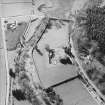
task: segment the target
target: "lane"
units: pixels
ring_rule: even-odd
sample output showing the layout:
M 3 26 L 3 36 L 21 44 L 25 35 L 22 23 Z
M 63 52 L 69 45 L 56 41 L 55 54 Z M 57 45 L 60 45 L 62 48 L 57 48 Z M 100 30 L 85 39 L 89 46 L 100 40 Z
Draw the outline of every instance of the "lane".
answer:
M 100 92 L 97 88 L 88 77 L 85 72 L 83 67 L 82 66 L 82 61 L 79 60 L 76 50 L 77 51 L 76 47 L 77 49 L 77 47 L 75 43 L 76 43 L 75 40 L 77 40 L 73 38 L 75 38 L 73 34 L 72 34 L 70 38 L 70 44 L 71 42 L 72 49 L 71 49 L 73 54 L 74 54 L 76 62 L 77 62 L 80 69 L 81 74 L 85 80 L 85 77 L 87 79 L 89 84 L 90 84 L 90 87 L 91 89 L 88 88 L 89 92 L 92 96 L 94 99 L 94 100 L 98 101 L 96 102 L 102 105 L 103 105 L 103 103 L 101 99 L 100 98 L 101 96 L 104 100 L 105 98 Z M 94 93 L 92 87 L 93 88 L 97 91 Z M 86 88 L 87 88 L 87 87 L 86 86 Z
M 0 105 L 5 105 L 6 91 L 6 87 L 7 89 L 6 84 L 6 71 L 5 60 L 4 53 L 4 49 L 0 49 Z
M 9 103 L 9 94 L 10 84 L 9 71 L 8 63 L 7 52 L 7 48 L 6 43 L 5 39 L 6 41 L 4 30 L 4 19 L 2 19 L 1 23 L 2 21 L 2 27 L 1 25 L 2 29 L 2 35 L 4 48 L 4 52 L 5 56 L 4 54 L 5 58 L 5 62 L 6 70 L 5 68 L 6 72 L 6 78 L 5 76 L 6 80 L 6 97 L 5 95 L 6 99 L 5 102 L 6 100 L 5 105 L 8 105 Z
M 6 48 L 7 50 L 6 45 L 5 38 L 4 29 L 3 25 L 4 27 L 3 23 L 3 19 L 0 20 L 1 22 L 1 28 L 2 26 L 1 33 L 2 37 L 3 49 L 1 51 L 0 60 L 1 64 L 0 62 L 1 66 L 0 64 L 1 71 L 0 69 L 1 72 L 0 73 L 1 77 L 0 75 L 1 79 L 0 77 L 1 89 L 1 96 L 2 94 L 1 98 L 2 96 L 1 100 L 3 101 L 0 101 L 2 104 L 3 105 L 8 105 L 9 91 L 9 82 L 10 84 L 9 79 L 9 74 L 8 65 L 7 56 L 7 52 Z
M 14 57 L 16 56 L 16 52 L 14 51 L 8 51 L 7 53 L 7 49 L 5 40 L 6 38 L 5 37 L 7 36 L 5 36 L 3 20 L 2 21 L 2 25 L 3 23 L 2 28 L 2 34 L 1 34 L 3 38 L 3 42 L 4 48 L 2 54 L 1 53 L 0 57 L 3 57 L 0 59 L 1 62 L 0 64 L 1 64 L 0 68 L 1 66 L 3 70 L 0 70 L 1 71 L 0 74 L 0 82 L 2 86 L 1 89 L 2 91 L 0 91 L 0 97 L 1 95 L 0 99 L 3 101 L 0 101 L 1 102 L 0 105 L 8 105 L 9 98 L 10 88 L 10 81 L 9 74 L 9 70 L 10 66 L 12 68 L 14 68 Z M 31 30 L 32 32 L 30 34 L 33 32 L 35 31 L 32 31 L 33 30 L 35 30 L 35 27 L 31 27 L 33 28 Z M 1 59 L 3 59 L 4 56 L 4 61 L 2 60 Z M 3 68 L 5 65 L 5 69 Z M 3 91 L 4 88 L 6 90 Z M 32 25 L 34 26 L 36 24 Z M 37 77 L 36 75 L 35 77 Z M 2 96 L 3 94 L 3 98 Z M 33 16 L 32 17 L 33 19 Z
M 2 34 L 1 22 L 1 19 L 0 22 L 0 49 L 3 49 L 3 45 Z

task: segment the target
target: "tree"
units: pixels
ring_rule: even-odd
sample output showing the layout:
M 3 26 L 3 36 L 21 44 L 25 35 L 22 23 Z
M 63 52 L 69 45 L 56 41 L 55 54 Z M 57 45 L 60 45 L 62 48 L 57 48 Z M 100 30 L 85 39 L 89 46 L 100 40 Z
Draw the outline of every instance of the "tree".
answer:
M 94 40 L 98 42 L 99 44 L 100 49 L 104 54 L 105 52 L 105 46 L 104 48 L 105 44 L 105 6 L 101 7 L 97 7 L 89 8 L 86 10 L 87 16 L 85 26 L 86 26 L 85 30 L 86 29 L 87 36 L 90 40 Z

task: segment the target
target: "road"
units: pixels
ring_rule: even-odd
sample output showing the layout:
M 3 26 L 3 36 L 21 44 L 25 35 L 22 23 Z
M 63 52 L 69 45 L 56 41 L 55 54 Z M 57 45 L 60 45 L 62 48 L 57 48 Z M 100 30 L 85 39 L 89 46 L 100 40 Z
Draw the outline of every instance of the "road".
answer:
M 47 34 L 47 40 L 44 35 L 44 39 L 45 37 L 44 41 L 45 43 L 42 42 L 42 45 L 40 45 L 41 50 L 45 53 L 43 57 L 39 56 L 37 52 L 34 52 L 34 56 L 35 62 L 39 71 L 40 75 L 40 76 L 45 87 L 48 87 L 52 85 L 67 79 L 76 75 L 76 68 L 72 66 L 69 65 L 65 66 L 64 65 L 52 66 L 47 64 L 46 66 L 46 62 L 48 62 L 48 59 L 45 58 L 47 58 L 47 54 L 44 49 L 43 51 L 44 46 L 46 43 L 50 43 L 50 44 L 53 48 L 56 47 L 62 46 L 62 42 L 64 44 L 65 42 L 66 41 L 67 41 L 65 37 L 63 37 L 67 35 L 64 35 L 66 34 L 65 29 L 66 28 L 62 28 L 64 29 L 63 31 L 64 33 L 60 30 L 60 34 L 58 31 L 57 34 L 52 34 L 54 33 L 50 32 L 49 38 Z M 6 105 L 7 105 L 8 101 L 9 91 L 9 72 L 8 67 L 7 52 L 6 48 L 5 37 L 4 33 L 2 34 L 3 36 L 3 41 L 4 49 L 1 49 L 0 55 L 0 59 L 3 59 L 1 60 L 0 60 L 1 64 L 0 67 L 2 67 L 2 70 L 0 70 L 0 83 L 2 84 L 0 88 L 1 92 L 0 90 L 0 95 L 2 95 L 2 99 L 0 98 L 3 101 L 0 101 L 1 102 L 0 105 L 5 105 L 5 99 L 7 99 L 6 101 Z M 54 89 L 56 90 L 56 91 L 63 96 L 66 103 L 65 105 L 67 105 L 69 104 L 68 100 L 74 100 L 70 97 L 74 96 L 71 94 L 76 94 L 76 97 L 74 97 L 75 99 L 79 98 L 78 94 L 79 95 L 81 95 L 81 94 L 83 87 L 83 85 L 78 85 L 82 83 L 78 82 L 80 83 L 76 82 L 74 82 L 72 83 L 76 85 L 72 85 L 74 86 L 72 87 L 71 83 L 68 85 L 63 85 L 63 89 L 62 86 Z M 89 105 L 98 105 L 96 104 L 91 104 L 91 103 L 93 100 L 89 99 L 88 101 L 90 102 L 90 103 Z M 88 93 L 85 88 L 86 94 L 84 94 L 84 96 Z M 80 92 L 81 93 L 76 92 L 76 90 L 79 90 Z M 89 98 L 92 96 L 87 96 L 89 97 L 85 97 L 85 98 Z M 61 33 L 62 33 L 64 36 L 62 37 Z M 74 102 L 70 102 L 71 104 L 73 103 L 74 105 Z M 79 87 L 75 89 L 74 88 L 74 87 Z M 63 38 L 62 39 L 63 40 L 59 39 L 59 38 Z M 75 90 L 71 91 L 73 87 L 73 89 Z M 78 88 L 80 87 L 80 91 Z M 66 91 L 67 89 L 69 91 Z M 74 101 L 77 102 L 76 100 Z M 55 43 L 54 41 L 55 39 Z M 63 95 L 62 93 L 63 91 Z M 89 101 L 89 100 L 91 100 L 91 101 Z M 80 105 L 79 103 L 78 105 Z M 58 38 L 58 41 L 57 39 Z M 65 38 L 65 41 L 64 40 Z M 66 87 L 66 90 L 65 89 Z M 67 94 L 68 93 L 70 94 Z
M 0 49 L 0 105 L 5 105 L 6 91 L 6 87 L 7 89 L 6 84 L 6 71 L 5 60 L 4 53 L 4 49 Z
M 72 52 L 75 57 L 76 62 L 77 62 L 80 69 L 80 72 L 82 72 L 85 78 L 88 80 L 89 84 L 91 84 L 91 86 L 95 89 L 98 94 L 99 95 L 94 94 L 93 95 L 91 90 L 90 93 L 96 101 L 100 104 L 99 99 L 100 101 L 99 96 L 101 96 L 104 100 L 105 98 L 97 88 L 88 77 L 85 72 L 84 68 L 82 66 L 82 61 L 79 60 L 76 50 L 77 51 L 76 47 L 77 49 L 77 47 L 75 43 L 76 38 L 75 40 L 74 37 L 75 39 L 74 35 L 71 35 L 70 40 L 70 41 L 72 48 Z M 97 100 L 98 97 L 99 100 Z M 97 98 L 96 99 L 96 97 L 97 97 Z
M 3 45 L 3 49 L 0 49 L 0 70 L 1 68 L 0 73 L 0 80 L 1 85 L 0 89 L 1 87 L 0 92 L 0 96 L 1 102 L 0 100 L 0 105 L 8 105 L 9 90 L 9 73 L 8 68 L 7 53 L 5 40 L 5 36 L 3 32 L 2 20 L 0 20 L 1 22 L 1 24 L 0 24 L 2 28 L 0 32 L 1 32 L 0 35 L 2 35 L 1 38 L 2 36 L 2 41 L 1 41 Z

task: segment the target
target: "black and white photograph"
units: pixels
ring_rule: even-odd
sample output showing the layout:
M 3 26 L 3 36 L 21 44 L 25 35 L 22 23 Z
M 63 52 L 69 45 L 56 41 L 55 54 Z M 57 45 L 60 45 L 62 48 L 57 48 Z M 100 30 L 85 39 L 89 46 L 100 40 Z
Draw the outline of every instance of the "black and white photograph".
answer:
M 0 0 L 0 105 L 105 105 L 105 0 Z

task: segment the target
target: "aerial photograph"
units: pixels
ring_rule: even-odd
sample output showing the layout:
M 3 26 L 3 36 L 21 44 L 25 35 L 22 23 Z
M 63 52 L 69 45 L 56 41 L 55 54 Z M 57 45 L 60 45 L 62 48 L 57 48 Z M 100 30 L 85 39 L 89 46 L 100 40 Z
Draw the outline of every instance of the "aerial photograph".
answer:
M 105 42 L 105 0 L 0 0 L 0 105 L 105 105 Z

